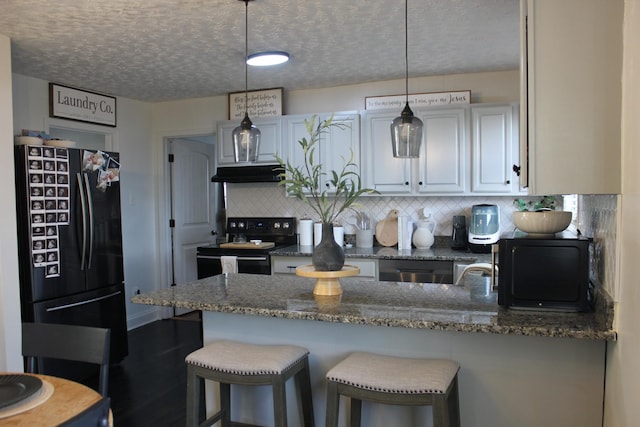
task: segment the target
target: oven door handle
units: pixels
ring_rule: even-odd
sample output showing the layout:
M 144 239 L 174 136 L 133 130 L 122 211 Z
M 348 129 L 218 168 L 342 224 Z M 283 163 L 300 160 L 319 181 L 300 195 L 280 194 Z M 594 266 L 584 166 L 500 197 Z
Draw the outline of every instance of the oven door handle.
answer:
M 268 261 L 268 256 L 238 256 L 236 257 L 237 261 Z M 201 255 L 197 255 L 197 259 L 216 260 L 221 260 L 221 256 Z

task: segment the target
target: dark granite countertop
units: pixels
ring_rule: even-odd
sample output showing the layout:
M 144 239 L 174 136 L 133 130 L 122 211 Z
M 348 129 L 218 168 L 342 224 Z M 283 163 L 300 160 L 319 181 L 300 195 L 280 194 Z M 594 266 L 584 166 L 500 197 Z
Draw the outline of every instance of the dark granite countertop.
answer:
M 371 248 L 361 248 L 353 247 L 344 249 L 345 258 L 396 259 L 425 260 L 457 261 L 466 262 L 491 262 L 491 254 L 487 253 L 474 253 L 468 250 L 454 250 L 447 247 L 433 247 L 429 249 L 423 249 L 399 250 L 395 247 L 375 246 Z M 312 256 L 313 246 L 307 246 L 293 245 L 287 247 L 275 249 L 269 253 L 273 256 L 286 256 L 308 257 Z
M 330 297 L 318 298 L 313 295 L 314 279 L 285 275 L 270 276 L 243 274 L 229 274 L 216 276 L 132 297 L 134 303 L 259 316 L 380 326 L 414 328 L 446 331 L 574 338 L 598 340 L 615 340 L 616 334 L 612 327 L 613 305 L 601 297 L 595 313 L 567 313 L 507 310 L 497 305 L 497 294 L 489 290 L 490 278 L 477 275 L 468 275 L 461 286 L 452 285 L 367 281 L 356 278 L 341 279 L 343 294 L 340 298 Z

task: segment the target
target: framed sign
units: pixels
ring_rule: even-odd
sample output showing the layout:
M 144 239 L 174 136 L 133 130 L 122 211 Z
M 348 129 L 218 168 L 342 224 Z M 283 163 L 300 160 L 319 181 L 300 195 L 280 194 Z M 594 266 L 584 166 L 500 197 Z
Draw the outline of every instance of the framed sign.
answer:
M 50 117 L 60 118 L 116 127 L 116 98 L 114 97 L 69 87 L 53 83 L 49 83 L 50 107 Z
M 251 118 L 277 116 L 283 115 L 283 88 L 272 88 L 270 89 L 256 90 L 247 92 L 248 113 Z M 229 119 L 243 119 L 245 111 L 245 92 L 229 93 L 228 97 L 229 105 Z
M 424 107 L 455 104 L 469 104 L 471 97 L 471 90 L 465 90 L 463 91 L 441 92 L 413 94 L 409 94 L 408 99 L 410 107 Z M 406 102 L 406 95 L 393 95 L 389 96 L 381 96 L 365 97 L 365 109 L 370 110 L 395 109 L 401 110 L 404 106 Z

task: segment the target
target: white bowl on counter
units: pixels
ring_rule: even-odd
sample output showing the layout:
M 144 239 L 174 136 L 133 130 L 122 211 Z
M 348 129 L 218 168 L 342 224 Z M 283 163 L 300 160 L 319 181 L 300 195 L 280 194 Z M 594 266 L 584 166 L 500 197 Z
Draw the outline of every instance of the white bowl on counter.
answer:
M 554 234 L 565 230 L 571 222 L 572 216 L 572 212 L 568 211 L 519 211 L 513 212 L 513 221 L 516 228 L 529 234 L 546 235 Z

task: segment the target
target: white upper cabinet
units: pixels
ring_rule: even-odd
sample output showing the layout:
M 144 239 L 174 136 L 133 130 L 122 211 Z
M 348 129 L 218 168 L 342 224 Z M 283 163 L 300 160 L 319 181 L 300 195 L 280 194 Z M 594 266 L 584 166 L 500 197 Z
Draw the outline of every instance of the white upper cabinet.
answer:
M 251 119 L 254 125 L 260 130 L 261 134 L 259 150 L 259 157 L 256 164 L 277 164 L 275 156 L 281 154 L 281 143 L 282 139 L 281 130 L 281 116 L 276 117 L 268 117 Z M 241 119 L 233 120 L 218 122 L 217 127 L 217 161 L 218 165 L 236 165 L 233 146 L 232 133 L 235 128 L 240 125 Z M 245 164 L 237 164 L 240 166 Z
M 326 133 L 322 134 L 314 155 L 314 164 L 321 164 L 323 172 L 327 174 L 320 184 L 330 192 L 335 190 L 328 181 L 331 177 L 330 173 L 333 169 L 339 174 L 344 164 L 350 160 L 352 155 L 354 166 L 350 169 L 360 174 L 360 115 L 356 112 L 334 113 L 333 122 L 339 126 L 331 126 Z M 285 143 L 288 159 L 294 166 L 299 167 L 304 166 L 304 156 L 298 141 L 304 138 L 310 139 L 304 121 L 310 119 L 314 114 L 282 116 L 285 130 Z M 328 114 L 318 114 L 316 120 L 316 127 L 319 120 L 326 120 L 332 115 Z
M 521 150 L 522 186 L 528 186 L 530 194 L 615 194 L 621 192 L 621 123 L 621 74 L 622 56 L 623 0 L 521 0 L 521 52 L 522 56 L 521 107 Z
M 519 192 L 519 179 L 513 169 L 514 164 L 518 164 L 518 110 L 516 105 L 472 105 L 471 110 L 472 117 L 471 176 L 471 189 L 472 193 L 513 194 Z
M 368 187 L 373 188 L 383 194 L 461 194 L 465 192 L 467 138 L 466 109 L 462 108 L 430 109 L 414 109 L 414 114 L 422 120 L 424 125 L 424 133 L 419 159 L 408 159 L 394 158 L 392 152 L 390 124 L 401 111 L 365 112 L 363 148 L 366 161 L 366 170 L 365 182 Z
M 413 113 L 422 120 L 424 125 L 423 140 L 419 159 L 399 159 L 392 156 L 390 124 L 399 111 L 383 111 L 363 112 L 363 140 L 362 144 L 365 185 L 387 195 L 496 195 L 521 194 L 517 176 L 513 171 L 513 165 L 518 162 L 518 110 L 516 105 L 506 104 L 474 104 L 457 107 L 416 108 Z
M 412 190 L 412 170 L 413 162 L 408 159 L 393 158 L 390 127 L 393 119 L 399 115 L 399 111 L 387 112 L 365 112 L 363 116 L 363 140 L 362 147 L 364 164 L 363 168 L 364 172 L 363 180 L 366 187 L 375 189 L 383 194 L 410 194 Z
M 467 166 L 468 128 L 465 108 L 450 108 L 433 110 L 417 110 L 416 115 L 423 121 L 424 129 L 423 141 L 418 162 L 418 178 L 416 190 L 421 193 L 445 193 L 450 194 L 463 193 L 467 190 L 466 185 Z

